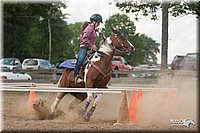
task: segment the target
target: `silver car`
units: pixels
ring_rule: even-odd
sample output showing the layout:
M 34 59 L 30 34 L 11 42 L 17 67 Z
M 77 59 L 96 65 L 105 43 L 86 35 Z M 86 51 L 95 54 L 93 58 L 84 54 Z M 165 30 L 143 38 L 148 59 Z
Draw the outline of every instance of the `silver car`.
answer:
M 19 59 L 17 58 L 2 58 L 0 61 L 0 68 L 3 69 L 21 69 L 22 65 Z

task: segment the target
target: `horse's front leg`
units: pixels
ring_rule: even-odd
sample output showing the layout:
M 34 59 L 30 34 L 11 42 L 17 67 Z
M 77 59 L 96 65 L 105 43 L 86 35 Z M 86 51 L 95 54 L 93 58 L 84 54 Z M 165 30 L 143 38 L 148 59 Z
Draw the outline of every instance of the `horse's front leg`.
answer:
M 94 112 L 100 100 L 103 93 L 96 93 L 98 94 L 93 94 L 94 101 L 92 106 L 85 116 L 84 115 L 84 120 L 87 121 L 91 120 L 90 119 L 90 118 Z M 106 88 L 108 87 L 104 87 L 102 88 Z M 90 98 L 91 98 L 91 97 L 90 96 Z
M 89 111 L 87 113 L 84 117 L 85 122 L 86 121 L 89 121 L 90 118 L 94 112 L 96 108 L 96 107 L 100 100 L 102 95 L 102 93 L 97 93 L 99 94 L 93 94 L 95 95 L 94 98 L 95 99 L 93 104 Z
M 82 108 L 81 115 L 80 113 L 81 117 L 84 116 L 89 106 L 93 96 L 91 92 L 87 92 L 87 98 Z M 93 86 L 93 81 L 91 79 L 87 79 L 86 84 L 86 88 L 92 88 Z

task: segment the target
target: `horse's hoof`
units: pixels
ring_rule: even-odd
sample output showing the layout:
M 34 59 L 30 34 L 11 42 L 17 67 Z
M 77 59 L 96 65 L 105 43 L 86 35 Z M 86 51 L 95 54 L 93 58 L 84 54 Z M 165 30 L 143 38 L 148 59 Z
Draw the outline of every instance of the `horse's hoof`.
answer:
M 52 120 L 55 116 L 55 112 L 51 113 L 47 116 L 47 119 Z
M 87 122 L 91 119 L 87 116 L 84 116 L 84 121 Z

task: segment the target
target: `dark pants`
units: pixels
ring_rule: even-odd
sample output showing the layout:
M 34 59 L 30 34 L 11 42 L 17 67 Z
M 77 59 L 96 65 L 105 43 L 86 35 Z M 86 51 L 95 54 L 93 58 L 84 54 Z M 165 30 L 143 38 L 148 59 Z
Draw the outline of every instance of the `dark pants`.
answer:
M 87 51 L 91 50 L 87 47 L 80 47 L 80 50 L 79 51 L 77 60 L 74 71 L 74 76 L 75 78 L 78 74 L 79 76 L 79 73 L 80 69 L 83 64 L 83 62 L 87 54 Z

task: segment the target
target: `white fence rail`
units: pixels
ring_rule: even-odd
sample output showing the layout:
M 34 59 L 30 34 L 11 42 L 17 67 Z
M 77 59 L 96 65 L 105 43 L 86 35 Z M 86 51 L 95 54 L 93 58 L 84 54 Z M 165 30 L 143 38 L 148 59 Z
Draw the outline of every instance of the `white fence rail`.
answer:
M 140 89 L 142 89 L 142 91 L 157 91 L 159 90 L 166 91 L 170 89 L 177 89 L 175 88 L 165 88 L 146 86 L 147 87 L 142 86 L 138 87 L 140 86 L 125 87 L 127 86 L 108 86 L 108 88 L 73 88 L 57 87 L 56 85 L 42 84 L 34 84 L 37 86 L 33 87 L 30 83 L 23 84 L 25 83 L 17 83 L 19 84 L 11 83 L 1 83 L 0 85 L 1 89 L 0 90 L 3 91 L 27 91 L 44 92 L 73 92 L 84 93 L 88 92 L 97 93 L 121 93 L 122 90 L 131 91 L 133 90 L 138 91 Z

